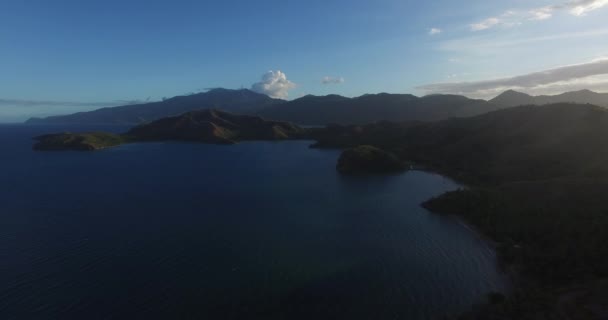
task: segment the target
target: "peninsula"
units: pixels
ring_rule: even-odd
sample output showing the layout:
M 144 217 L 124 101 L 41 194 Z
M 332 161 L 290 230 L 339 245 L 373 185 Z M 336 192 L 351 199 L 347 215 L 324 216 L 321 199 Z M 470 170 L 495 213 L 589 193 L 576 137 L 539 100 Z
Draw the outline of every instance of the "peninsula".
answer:
M 253 140 L 271 140 L 300 139 L 304 137 L 305 130 L 291 123 L 276 121 L 268 121 L 256 116 L 238 115 L 213 109 L 197 111 L 191 111 L 178 116 L 160 119 L 147 124 L 137 126 L 123 134 L 114 134 L 98 132 L 82 133 L 62 133 L 42 135 L 34 138 L 37 142 L 34 146 L 34 150 L 54 151 L 63 150 L 93 151 L 126 143 L 152 141 L 186 141 L 217 144 L 233 144 L 240 141 Z

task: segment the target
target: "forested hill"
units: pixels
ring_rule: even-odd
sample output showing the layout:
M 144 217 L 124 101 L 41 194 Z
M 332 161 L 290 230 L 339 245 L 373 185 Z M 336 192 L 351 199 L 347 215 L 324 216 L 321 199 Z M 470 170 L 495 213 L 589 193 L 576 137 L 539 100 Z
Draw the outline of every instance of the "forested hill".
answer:
M 526 105 L 540 105 L 560 103 L 592 104 L 604 107 L 608 107 L 608 93 L 599 93 L 588 90 L 571 91 L 556 95 L 544 95 L 534 96 L 512 90 L 508 90 L 494 98 L 489 102 L 508 107 Z
M 474 117 L 448 120 L 431 123 L 379 123 L 362 126 L 335 126 L 316 130 L 319 147 L 347 147 L 359 145 L 373 145 L 399 156 L 401 160 L 432 169 L 467 183 L 468 188 L 448 193 L 426 202 L 424 206 L 433 212 L 458 214 L 496 241 L 499 257 L 508 270 L 514 270 L 518 280 L 512 294 L 505 300 L 495 296 L 492 304 L 482 306 L 462 319 L 605 319 L 608 294 L 608 204 L 604 199 L 608 191 L 608 109 L 591 105 L 567 104 L 514 107 Z
M 307 125 L 346 124 L 361 124 L 384 120 L 397 121 L 432 121 L 446 119 L 452 117 L 468 117 L 500 109 L 501 106 L 481 100 L 476 100 L 456 95 L 433 95 L 422 97 L 406 94 L 369 94 L 354 98 L 349 98 L 336 95 L 322 96 L 307 96 L 281 104 L 268 107 L 261 110 L 257 115 L 274 120 L 287 121 Z

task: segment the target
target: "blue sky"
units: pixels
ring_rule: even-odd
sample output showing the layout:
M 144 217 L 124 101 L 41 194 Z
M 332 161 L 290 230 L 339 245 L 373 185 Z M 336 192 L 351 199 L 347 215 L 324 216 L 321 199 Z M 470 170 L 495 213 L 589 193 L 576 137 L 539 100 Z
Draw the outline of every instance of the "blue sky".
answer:
M 307 94 L 320 95 L 334 93 L 350 96 L 380 92 L 424 94 L 442 92 L 487 98 L 506 88 L 513 88 L 532 93 L 550 93 L 586 87 L 599 91 L 608 91 L 608 59 L 608 0 L 418 1 L 377 0 L 373 1 L 341 0 L 327 1 L 151 1 L 1 0 L 0 8 L 0 121 L 19 121 L 31 116 L 71 113 L 134 100 L 158 99 L 214 87 L 247 88 L 265 79 L 255 87 L 277 96 L 292 99 Z

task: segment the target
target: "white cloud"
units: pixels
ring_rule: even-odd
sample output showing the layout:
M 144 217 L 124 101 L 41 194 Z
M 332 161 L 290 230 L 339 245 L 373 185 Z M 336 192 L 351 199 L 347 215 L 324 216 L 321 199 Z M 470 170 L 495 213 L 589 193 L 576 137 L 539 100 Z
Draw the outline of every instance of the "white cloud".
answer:
M 322 78 L 321 83 L 324 84 L 339 84 L 344 83 L 345 79 L 342 77 L 336 77 L 326 76 Z
M 573 90 L 586 89 L 593 89 L 603 91 L 608 91 L 608 58 L 600 58 L 584 63 L 559 67 L 555 68 L 513 77 L 472 82 L 445 83 L 431 84 L 418 87 L 417 89 L 421 90 L 428 94 L 433 93 L 443 93 L 460 94 L 472 97 L 485 98 L 494 96 L 508 89 L 512 89 L 535 94 L 550 94 Z
M 273 98 L 286 99 L 288 95 L 289 90 L 296 88 L 296 84 L 287 79 L 286 74 L 280 71 L 281 70 L 273 71 L 271 70 L 264 74 L 261 81 L 253 84 L 251 89 L 256 92 L 265 94 Z
M 495 17 L 491 17 L 481 22 L 473 24 L 470 25 L 471 30 L 474 31 L 479 31 L 491 28 L 492 27 L 499 24 L 501 21 L 499 18 Z
M 436 35 L 441 33 L 442 31 L 441 29 L 437 28 L 431 28 L 429 31 L 429 35 Z
M 536 21 L 544 20 L 552 18 L 555 7 L 551 6 L 548 6 L 544 7 L 533 9 L 529 11 L 530 16 L 529 20 L 538 20 Z
M 568 4 L 569 12 L 576 16 L 583 16 L 589 12 L 596 10 L 608 5 L 608 0 L 580 0 L 576 1 L 572 1 Z
M 556 12 L 562 11 L 566 11 L 572 15 L 580 17 L 585 15 L 590 12 L 601 8 L 608 5 L 608 0 L 571 0 L 564 3 L 535 8 L 522 11 L 509 10 L 502 14 L 503 15 L 488 18 L 480 22 L 472 24 L 470 26 L 471 31 L 480 31 L 499 26 L 510 27 L 522 24 L 526 21 L 538 21 L 547 20 L 553 18 Z

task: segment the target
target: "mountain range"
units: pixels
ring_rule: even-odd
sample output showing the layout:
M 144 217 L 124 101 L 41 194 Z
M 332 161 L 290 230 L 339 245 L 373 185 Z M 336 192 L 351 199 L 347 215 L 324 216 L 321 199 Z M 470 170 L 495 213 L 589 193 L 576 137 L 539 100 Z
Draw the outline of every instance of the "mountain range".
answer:
M 238 113 L 252 113 L 261 108 L 286 102 L 279 99 L 273 99 L 266 95 L 256 93 L 247 89 L 235 90 L 217 88 L 206 92 L 183 96 L 178 96 L 161 101 L 140 104 L 112 107 L 108 107 L 86 112 L 81 112 L 68 115 L 54 116 L 43 118 L 31 118 L 25 123 L 82 124 L 137 124 L 151 122 L 166 117 L 179 115 L 190 111 L 206 109 L 220 109 L 226 111 Z
M 510 107 L 524 105 L 542 105 L 558 103 L 567 103 L 590 104 L 608 108 L 608 93 L 598 93 L 588 90 L 584 90 L 568 92 L 556 95 L 546 95 L 532 96 L 525 93 L 519 92 L 512 90 L 508 90 L 493 99 L 489 100 L 491 102 L 501 106 Z
M 274 99 L 262 94 L 246 89 L 235 90 L 219 88 L 196 94 L 185 96 L 179 96 L 157 102 L 105 108 L 92 111 L 44 118 L 31 118 L 26 122 L 32 124 L 41 123 L 50 124 L 139 124 L 146 123 L 170 116 L 175 116 L 191 111 L 206 109 L 216 109 L 230 112 L 260 116 L 271 120 L 288 121 L 303 125 L 350 124 L 361 124 L 386 120 L 399 122 L 412 121 L 434 121 L 457 117 L 468 117 L 519 105 L 541 105 L 562 102 L 589 104 L 608 107 L 608 94 L 597 93 L 587 90 L 566 93 L 554 96 L 532 96 L 511 90 L 505 92 L 491 100 L 472 99 L 458 95 L 431 95 L 420 97 L 409 94 L 368 94 L 352 98 L 336 95 L 317 96 L 309 95 L 290 101 Z
M 275 120 L 288 121 L 306 125 L 323 125 L 332 123 L 341 124 L 361 124 L 384 120 L 399 121 L 430 121 L 446 119 L 452 117 L 467 117 L 493 111 L 503 107 L 483 100 L 478 100 L 456 95 L 433 95 L 418 97 L 408 94 L 395 94 L 381 93 L 379 94 L 367 94 L 359 97 L 349 98 L 336 95 L 322 96 L 307 96 L 281 104 L 268 107 L 260 110 L 257 114 L 263 117 Z

